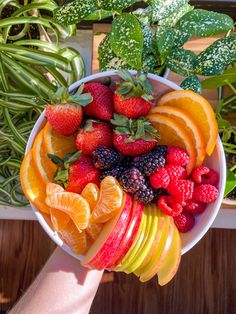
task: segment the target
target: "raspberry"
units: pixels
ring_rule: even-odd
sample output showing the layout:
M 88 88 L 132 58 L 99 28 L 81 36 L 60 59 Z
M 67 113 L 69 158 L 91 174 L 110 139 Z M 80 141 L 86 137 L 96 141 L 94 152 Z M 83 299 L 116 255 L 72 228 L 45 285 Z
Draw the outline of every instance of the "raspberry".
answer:
M 201 166 L 193 170 L 192 176 L 195 183 L 196 182 L 198 184 L 206 184 L 217 185 L 219 178 L 218 173 L 213 169 L 209 168 L 205 166 Z
M 176 226 L 181 233 L 185 233 L 191 230 L 193 227 L 195 223 L 195 219 L 193 215 L 190 213 L 186 211 L 182 211 L 177 217 L 174 217 L 174 222 Z
M 200 214 L 205 210 L 206 206 L 206 204 L 201 202 L 199 202 L 193 199 L 186 201 L 186 203 L 184 207 L 184 211 L 185 210 L 188 212 L 192 213 L 194 215 Z
M 173 146 L 168 148 L 167 161 L 168 165 L 169 164 L 180 166 L 185 166 L 188 164 L 189 160 L 189 156 L 187 151 L 178 147 L 175 147 Z
M 175 180 L 186 179 L 187 177 L 187 172 L 185 168 L 181 166 L 171 165 L 167 165 L 164 167 L 169 175 L 170 179 L 170 181 Z
M 133 161 L 132 165 L 139 169 L 144 175 L 149 176 L 153 173 L 159 168 L 164 167 L 166 159 L 166 149 L 162 148 L 166 146 L 160 146 L 148 153 L 138 156 L 133 159 Z
M 134 199 L 139 201 L 145 204 L 149 203 L 153 200 L 154 196 L 154 192 L 152 188 L 152 187 L 147 184 L 143 184 L 140 188 L 134 195 Z
M 210 203 L 216 200 L 219 194 L 219 193 L 218 189 L 214 186 L 209 184 L 203 184 L 196 187 L 195 188 L 193 192 L 193 197 L 198 201 L 205 203 Z
M 100 181 L 101 180 L 107 176 L 111 176 L 117 179 L 118 180 L 125 169 L 126 168 L 121 165 L 118 165 L 114 167 L 103 171 L 100 177 Z
M 169 194 L 166 189 L 160 188 L 156 190 L 154 190 L 154 195 L 153 202 L 159 201 L 157 200 L 162 196 L 169 195 Z
M 178 202 L 182 203 L 184 201 L 191 199 L 193 195 L 194 185 L 194 184 L 192 181 L 188 180 L 173 180 L 175 181 L 171 181 L 167 188 L 167 190 L 171 196 L 172 195 Z
M 114 165 L 120 161 L 120 156 L 114 149 L 103 146 L 100 146 L 93 151 L 92 155 L 92 159 L 94 164 L 96 168 L 103 169 L 103 170 L 111 168 Z
M 129 193 L 134 193 L 138 190 L 145 184 L 145 180 L 142 174 L 137 168 L 133 167 L 129 168 L 128 168 L 121 174 L 120 179 L 119 181 L 124 190 Z
M 179 215 L 182 211 L 182 209 L 183 209 L 181 204 L 177 203 L 175 199 L 171 196 L 161 196 L 158 201 L 157 203 L 159 207 L 162 211 L 168 215 L 172 216 L 174 217 Z
M 150 177 L 150 182 L 153 188 L 157 189 L 160 188 L 167 188 L 167 185 L 168 187 L 170 181 L 170 177 L 169 177 L 168 173 L 165 168 L 158 168 Z

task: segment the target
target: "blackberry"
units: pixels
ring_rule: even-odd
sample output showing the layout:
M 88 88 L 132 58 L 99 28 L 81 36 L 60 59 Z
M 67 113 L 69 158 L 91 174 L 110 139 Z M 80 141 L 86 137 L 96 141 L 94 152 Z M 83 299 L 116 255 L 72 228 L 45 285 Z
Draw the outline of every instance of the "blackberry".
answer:
M 160 188 L 158 189 L 154 189 L 154 197 L 152 201 L 154 202 L 158 201 L 158 199 L 162 196 L 168 196 L 169 194 L 166 189 Z
M 154 192 L 153 188 L 149 185 L 147 184 L 143 184 L 140 188 L 134 195 L 134 199 L 139 201 L 145 204 L 152 202 L 152 201 L 154 197 Z
M 127 168 L 122 174 L 119 181 L 124 190 L 129 193 L 135 193 L 138 189 L 142 188 L 141 187 L 145 182 L 145 180 L 142 174 L 137 168 L 133 167 L 129 168 Z
M 121 165 L 125 167 L 131 167 L 132 165 L 133 158 L 128 156 L 124 157 L 121 159 Z
M 149 176 L 157 170 L 157 168 L 163 167 L 165 166 L 167 151 L 166 152 L 163 148 L 159 150 L 157 146 L 157 148 L 150 152 L 136 157 L 133 160 L 133 161 L 132 165 L 140 170 L 145 176 Z M 165 147 L 163 146 L 158 146 L 161 147 Z
M 156 148 L 152 151 L 158 153 L 166 157 L 168 152 L 167 149 L 168 151 L 168 146 L 164 145 L 158 145 L 160 146 L 156 146 Z
M 107 176 L 111 176 L 117 179 L 118 181 L 125 168 L 125 167 L 121 165 L 118 165 L 114 167 L 103 171 L 100 177 L 100 181 L 101 180 Z
M 95 149 L 92 154 L 92 159 L 95 166 L 97 168 L 105 170 L 110 168 L 112 167 L 120 161 L 120 156 L 114 149 L 103 146 L 102 146 Z

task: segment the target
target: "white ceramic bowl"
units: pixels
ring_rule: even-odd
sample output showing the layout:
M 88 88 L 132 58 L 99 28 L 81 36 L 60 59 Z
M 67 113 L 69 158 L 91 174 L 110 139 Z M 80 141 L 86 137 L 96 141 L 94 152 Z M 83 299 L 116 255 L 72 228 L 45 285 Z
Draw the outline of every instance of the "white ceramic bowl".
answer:
M 226 166 L 224 153 L 220 138 L 218 138 L 218 142 L 212 155 L 205 160 L 205 164 L 213 168 L 218 172 L 220 177 L 219 184 L 219 191 L 220 191 L 218 199 L 214 202 L 208 205 L 206 210 L 202 214 L 198 216 L 194 228 L 189 232 L 182 235 L 182 254 L 186 253 L 189 250 L 203 237 L 212 224 L 220 208 L 223 197 L 226 177 Z M 49 217 L 38 210 L 31 204 L 33 210 L 39 222 L 46 232 L 55 243 L 68 253 L 81 260 L 81 256 L 74 254 L 72 251 L 53 230 Z M 181 89 L 178 85 L 164 78 L 149 73 L 148 77 L 158 97 L 168 92 Z M 110 76 L 113 80 L 117 80 L 118 77 L 115 71 L 109 71 L 105 72 L 99 73 L 84 78 L 70 86 L 69 91 L 73 91 L 75 89 L 82 83 L 93 81 L 102 81 L 105 77 Z M 44 111 L 37 121 L 32 131 L 27 144 L 26 152 L 32 147 L 35 137 L 45 124 L 46 122 Z M 137 72 L 131 71 L 132 75 Z

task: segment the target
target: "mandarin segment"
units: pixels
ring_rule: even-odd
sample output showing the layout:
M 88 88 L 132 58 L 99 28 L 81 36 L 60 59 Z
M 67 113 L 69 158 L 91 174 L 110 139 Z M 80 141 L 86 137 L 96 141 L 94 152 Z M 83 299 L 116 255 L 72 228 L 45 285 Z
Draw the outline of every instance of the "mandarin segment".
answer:
M 123 195 L 123 191 L 120 185 L 114 177 L 108 176 L 101 181 L 100 188 L 99 198 L 97 203 L 92 213 L 91 218 L 91 222 L 98 223 L 103 223 L 107 221 L 114 216 L 121 206 L 122 205 Z
M 202 131 L 206 145 L 206 151 L 208 155 L 211 155 L 213 151 L 217 141 L 218 133 L 218 126 L 213 108 L 207 100 L 202 96 L 190 90 L 176 90 L 178 91 L 173 91 L 162 96 L 158 101 L 158 105 L 165 105 L 178 108 L 183 110 L 190 115 L 196 124 Z
M 58 209 L 68 214 L 75 224 L 79 231 L 83 230 L 87 228 L 90 216 L 90 208 L 88 203 L 81 195 L 71 192 L 64 192 L 60 193 L 55 193 L 46 197 L 46 203 L 49 207 Z
M 54 194 L 55 193 L 60 193 L 64 191 L 63 187 L 58 184 L 52 183 L 51 182 L 47 184 L 46 187 L 46 192 L 47 196 L 50 195 Z
M 50 210 L 48 206 L 46 205 L 44 201 L 46 196 L 46 189 L 45 185 L 43 181 L 36 170 L 33 158 L 32 150 L 29 150 L 29 151 L 24 158 L 22 164 L 21 163 L 20 176 L 20 180 L 22 188 L 22 189 L 25 195 L 34 206 L 39 210 L 45 213 L 49 214 Z
M 92 212 L 95 207 L 99 197 L 99 189 L 97 185 L 93 183 L 88 183 L 85 187 L 81 193 L 81 196 L 85 198 L 88 202 L 90 206 Z
M 189 175 L 196 164 L 196 152 L 194 144 L 191 137 L 185 129 L 178 123 L 174 120 L 166 116 L 159 114 L 150 114 L 146 117 L 148 117 L 152 124 L 157 130 L 160 137 L 158 143 L 159 145 L 176 146 L 187 150 L 190 158 L 187 167 L 187 171 Z
M 95 223 L 89 222 L 87 227 L 85 231 L 86 231 L 87 234 L 92 241 L 94 241 L 98 238 L 97 237 L 100 233 L 103 227 L 103 224 L 101 223 Z
M 87 249 L 87 239 L 85 231 L 79 232 L 76 226 L 73 221 L 70 221 L 65 227 L 64 229 L 60 230 L 60 232 L 59 232 L 62 238 L 65 242 L 72 250 L 74 253 L 79 254 L 84 254 Z
M 69 215 L 62 211 L 55 208 L 50 208 L 50 216 L 54 231 L 58 232 L 59 231 L 65 228 L 65 227 L 69 222 L 71 219 Z

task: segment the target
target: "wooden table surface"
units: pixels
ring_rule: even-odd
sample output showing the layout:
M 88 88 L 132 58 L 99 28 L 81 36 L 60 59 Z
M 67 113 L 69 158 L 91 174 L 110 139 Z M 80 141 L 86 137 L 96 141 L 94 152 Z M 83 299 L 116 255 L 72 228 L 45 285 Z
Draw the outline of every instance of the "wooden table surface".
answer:
M 236 235 L 236 230 L 211 229 L 200 242 L 189 252 L 183 256 L 179 271 L 174 280 L 165 287 L 159 287 L 155 278 L 142 285 L 135 276 L 116 273 L 106 276 L 100 286 L 91 309 L 91 314 L 140 314 L 160 313 L 165 314 L 232 314 L 236 313 Z M 49 238 L 36 221 L 6 221 L 0 221 L 0 311 L 7 311 L 28 287 L 44 264 L 56 246 Z M 209 40 L 203 39 L 193 39 L 187 46 L 193 50 L 199 51 L 209 44 Z M 97 47 L 103 35 L 94 36 L 94 51 L 92 67 L 94 72 L 98 71 L 97 52 Z M 215 107 L 217 101 L 217 95 L 215 91 L 206 91 L 207 97 Z M 106 31 L 110 26 L 94 25 L 94 33 L 101 31 Z M 172 72 L 168 78 L 178 83 L 183 79 Z M 210 41 L 216 40 L 213 37 Z

